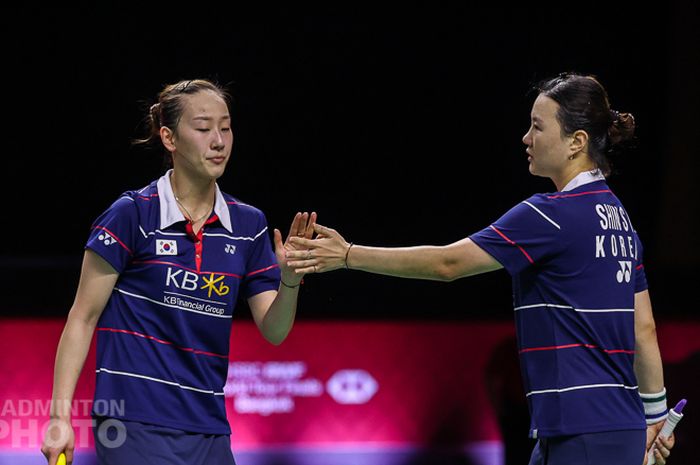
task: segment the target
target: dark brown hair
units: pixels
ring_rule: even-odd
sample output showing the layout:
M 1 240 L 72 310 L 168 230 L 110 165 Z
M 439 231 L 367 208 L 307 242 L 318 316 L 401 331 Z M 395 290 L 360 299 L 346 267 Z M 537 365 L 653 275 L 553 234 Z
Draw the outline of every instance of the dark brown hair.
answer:
M 176 83 L 167 85 L 158 95 L 157 102 L 151 105 L 145 118 L 145 125 L 147 129 L 147 136 L 132 141 L 132 145 L 145 145 L 154 148 L 162 148 L 160 133 L 160 127 L 169 127 L 174 133 L 185 109 L 185 96 L 195 94 L 202 91 L 212 91 L 222 98 L 230 108 L 230 95 L 224 88 L 211 81 L 203 79 L 194 79 L 192 80 L 183 80 Z M 171 165 L 170 153 L 165 150 L 166 164 Z
M 563 73 L 558 76 L 544 81 L 537 85 L 535 90 L 557 102 L 559 106 L 557 118 L 562 128 L 563 133 L 569 135 L 578 130 L 583 130 L 589 135 L 589 155 L 603 175 L 608 176 L 612 170 L 610 156 L 618 147 L 622 143 L 633 139 L 635 128 L 635 121 L 632 113 L 621 113 L 610 108 L 607 92 L 599 81 L 593 76 L 574 73 Z

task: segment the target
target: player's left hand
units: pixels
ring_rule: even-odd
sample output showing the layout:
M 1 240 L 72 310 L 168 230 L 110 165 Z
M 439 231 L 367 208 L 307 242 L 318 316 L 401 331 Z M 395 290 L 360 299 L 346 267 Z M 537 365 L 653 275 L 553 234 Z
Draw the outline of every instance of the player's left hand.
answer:
M 292 286 L 299 284 L 304 274 L 297 274 L 294 270 L 287 266 L 286 252 L 290 251 L 302 250 L 301 246 L 294 244 L 290 241 L 290 237 L 296 237 L 308 239 L 312 239 L 314 232 L 314 228 L 317 218 L 317 213 L 313 211 L 310 215 L 307 211 L 303 213 L 298 212 L 294 217 L 287 237 L 283 244 L 281 232 L 277 229 L 274 229 L 275 254 L 282 274 L 282 278 L 285 283 Z

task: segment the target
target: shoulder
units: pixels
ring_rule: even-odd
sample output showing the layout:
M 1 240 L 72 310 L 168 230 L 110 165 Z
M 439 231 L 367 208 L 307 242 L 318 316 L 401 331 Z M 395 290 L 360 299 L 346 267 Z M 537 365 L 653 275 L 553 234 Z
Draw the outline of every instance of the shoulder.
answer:
M 236 221 L 251 224 L 259 224 L 266 223 L 266 217 L 262 210 L 237 198 L 223 192 L 222 194 L 229 212 L 234 222 Z
M 496 227 L 508 229 L 526 230 L 534 233 L 552 229 L 552 233 L 561 230 L 560 210 L 554 202 L 548 198 L 548 194 L 536 194 L 516 204 L 504 214 L 494 223 Z
M 513 214 L 537 217 L 545 215 L 556 216 L 559 204 L 552 198 L 552 194 L 544 193 L 537 193 L 521 201 L 513 207 L 509 213 Z
M 129 190 L 122 192 L 100 216 L 110 215 L 108 216 L 136 216 L 145 211 L 158 205 L 158 193 L 154 182 L 140 189 L 134 190 Z

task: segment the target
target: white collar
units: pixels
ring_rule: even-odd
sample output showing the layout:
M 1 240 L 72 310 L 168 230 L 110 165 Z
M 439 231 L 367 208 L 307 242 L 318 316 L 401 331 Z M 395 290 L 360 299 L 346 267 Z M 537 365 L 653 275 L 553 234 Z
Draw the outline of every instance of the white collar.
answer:
M 164 229 L 175 223 L 187 220 L 178 207 L 172 188 L 170 177 L 173 170 L 169 169 L 157 182 L 157 187 L 160 203 L 160 230 Z M 231 223 L 230 214 L 225 200 L 217 184 L 215 184 L 216 188 L 214 211 L 218 217 L 221 223 L 229 232 L 233 232 Z
M 605 178 L 599 169 L 595 169 L 591 171 L 585 171 L 580 173 L 571 180 L 560 192 L 564 192 L 572 190 L 580 186 L 596 181 L 605 180 Z

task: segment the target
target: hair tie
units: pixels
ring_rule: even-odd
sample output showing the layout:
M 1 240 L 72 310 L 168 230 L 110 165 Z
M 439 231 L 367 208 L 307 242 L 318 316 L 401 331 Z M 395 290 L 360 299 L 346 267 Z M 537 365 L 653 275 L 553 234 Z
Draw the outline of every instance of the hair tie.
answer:
M 613 109 L 610 109 L 611 123 L 613 124 L 618 122 L 620 118 L 620 113 L 617 111 Z

